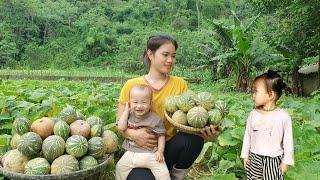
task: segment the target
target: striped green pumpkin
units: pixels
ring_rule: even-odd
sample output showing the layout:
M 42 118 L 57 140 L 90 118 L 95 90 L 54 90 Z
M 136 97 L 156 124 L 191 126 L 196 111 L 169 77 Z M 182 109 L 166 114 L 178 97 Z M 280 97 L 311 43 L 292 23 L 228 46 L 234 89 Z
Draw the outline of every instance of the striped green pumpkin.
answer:
M 67 140 L 69 136 L 70 132 L 70 126 L 64 121 L 57 121 L 59 122 L 55 123 L 54 128 L 54 134 L 59 136 L 63 138 L 65 140 Z
M 48 137 L 43 141 L 42 147 L 42 151 L 44 158 L 45 158 L 50 162 L 51 162 L 55 159 L 63 154 L 65 150 L 65 142 L 62 137 L 56 135 L 52 135 Z
M 197 106 L 200 106 L 206 109 L 207 110 L 209 110 L 213 108 L 214 106 L 214 99 L 211 93 L 207 92 L 199 92 L 194 98 L 195 101 Z
M 20 152 L 26 156 L 31 157 L 38 154 L 40 152 L 42 145 L 42 141 L 41 136 L 33 132 L 29 132 L 23 135 L 22 135 L 17 147 Z
M 223 119 L 222 113 L 217 109 L 213 109 L 209 111 L 208 110 L 209 117 L 208 119 L 208 123 L 216 126 L 220 125 L 220 124 Z
M 90 156 L 85 156 L 79 161 L 79 165 L 81 170 L 91 168 L 96 166 L 97 164 L 98 166 L 98 163 L 96 159 L 94 157 Z
M 170 96 L 166 98 L 164 102 L 164 107 L 167 112 L 172 113 L 173 113 L 178 110 L 177 101 L 179 97 L 180 96 Z
M 73 135 L 67 139 L 66 144 L 66 152 L 71 155 L 77 158 L 79 158 L 86 154 L 88 150 L 88 143 L 85 137 L 78 135 Z
M 102 129 L 103 129 L 102 125 L 95 125 L 91 127 L 90 134 L 91 137 L 100 137 L 102 134 Z
M 229 112 L 229 108 L 226 102 L 222 100 L 217 100 L 215 103 L 215 108 L 219 110 L 222 114 L 224 116 L 226 116 Z
M 58 174 L 62 174 L 74 172 L 79 170 L 79 164 L 78 160 L 74 157 L 70 155 L 62 155 L 54 160 L 51 165 L 51 174 L 58 175 Z
M 28 161 L 25 167 L 24 173 L 30 175 L 43 175 L 50 174 L 50 165 L 48 161 L 44 158 L 42 158 L 38 157 L 33 159 L 29 161 Z
M 30 131 L 30 123 L 28 119 L 24 117 L 19 117 L 15 119 L 13 123 L 13 132 L 18 133 L 16 134 L 22 135 Z
M 195 103 L 192 95 L 190 94 L 183 94 L 180 96 L 179 97 L 177 101 L 177 104 L 178 108 L 184 112 L 188 112 L 189 110 L 195 106 Z
M 76 111 L 72 106 L 68 105 L 64 108 L 63 108 L 59 115 L 59 118 L 64 121 L 68 123 L 69 124 L 70 124 L 76 120 L 77 120 L 77 113 Z
M 188 124 L 196 128 L 200 128 L 204 127 L 207 123 L 208 119 L 208 112 L 202 107 L 200 105 L 189 110 L 189 113 L 188 111 L 187 116 Z
M 87 120 L 87 122 L 90 126 L 91 127 L 95 125 L 101 125 L 102 127 L 102 122 L 101 118 L 94 116 L 89 116 L 91 117 L 87 118 L 86 122 Z
M 102 157 L 105 153 L 105 145 L 103 139 L 100 137 L 95 137 L 91 138 L 88 142 L 88 154 L 96 158 Z

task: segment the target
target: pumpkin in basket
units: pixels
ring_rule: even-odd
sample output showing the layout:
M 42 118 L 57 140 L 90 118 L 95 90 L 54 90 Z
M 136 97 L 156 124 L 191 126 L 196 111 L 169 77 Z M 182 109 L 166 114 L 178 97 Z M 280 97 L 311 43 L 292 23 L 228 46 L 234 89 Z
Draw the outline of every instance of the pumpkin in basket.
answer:
M 164 107 L 167 112 L 172 113 L 173 113 L 178 110 L 177 101 L 179 97 L 180 96 L 170 96 L 166 98 L 164 102 Z
M 90 127 L 89 123 L 85 122 L 87 121 L 81 120 L 78 120 L 74 121 L 74 122 L 70 124 L 71 135 L 79 135 L 84 137 L 88 137 L 90 134 Z
M 44 139 L 53 134 L 54 125 L 54 121 L 52 119 L 45 117 L 38 119 L 32 123 L 31 127 L 31 131 L 36 133 L 40 135 L 42 139 Z
M 17 148 L 20 152 L 26 156 L 31 157 L 36 155 L 40 152 L 42 145 L 42 141 L 41 137 L 37 134 L 33 132 L 29 132 L 23 135 L 22 135 Z
M 84 156 L 79 162 L 79 166 L 81 170 L 91 168 L 97 165 L 98 165 L 98 164 L 97 160 L 93 157 L 88 155 L 89 156 Z
M 43 175 L 50 174 L 50 165 L 48 161 L 44 158 L 36 157 L 38 158 L 31 159 L 33 160 L 28 161 L 25 167 L 24 173 L 26 174 L 33 175 Z
M 208 123 L 216 126 L 220 125 L 221 121 L 222 123 L 223 117 L 223 116 L 221 112 L 219 112 L 221 111 L 217 109 L 213 109 L 209 111 L 208 112 L 209 116 L 208 121 Z
M 53 161 L 51 165 L 51 174 L 55 174 L 54 175 L 67 173 L 74 172 L 79 170 L 79 163 L 77 159 L 73 156 L 69 155 L 62 155 Z
M 207 123 L 208 119 L 208 113 L 203 107 L 199 106 L 195 107 L 194 107 L 188 111 L 187 116 L 187 120 L 189 125 L 196 128 L 200 128 L 204 127 Z
M 79 158 L 83 156 L 87 153 L 88 147 L 88 143 L 86 138 L 82 136 L 78 135 L 73 135 L 67 139 L 66 144 L 66 152 L 71 155 L 77 158 Z
M 178 108 L 184 112 L 188 112 L 189 110 L 195 106 L 194 95 L 191 93 L 187 91 L 187 92 L 180 95 L 177 101 L 177 104 Z
M 116 134 L 110 130 L 104 130 L 103 134 L 102 135 L 103 140 L 105 145 L 105 152 L 109 154 L 115 152 L 117 149 L 118 143 L 118 139 Z
M 105 153 L 105 147 L 104 140 L 100 137 L 95 137 L 91 138 L 88 142 L 88 154 L 96 158 L 102 157 Z
M 3 155 L 2 162 L 3 168 L 6 170 L 19 173 L 23 173 L 24 172 L 25 164 L 27 163 L 28 159 L 28 157 L 22 154 L 19 150 L 16 149 L 8 151 L 4 156 Z
M 61 120 L 57 122 L 56 122 L 54 126 L 54 134 L 59 136 L 63 138 L 65 140 L 67 140 L 69 136 L 70 132 L 70 127 L 65 121 L 61 121 Z
M 181 110 L 177 110 L 179 111 L 174 112 L 174 114 L 173 114 L 171 119 L 174 121 L 179 123 L 180 124 L 184 125 L 188 125 L 187 118 L 187 114 Z
M 13 125 L 12 131 L 13 131 L 18 134 L 21 135 L 25 134 L 25 133 L 29 132 L 30 127 L 30 123 L 28 119 L 24 117 L 19 117 L 14 120 Z
M 91 117 L 87 118 L 86 122 L 92 127 L 92 126 L 97 125 L 102 125 L 102 119 L 98 117 L 94 116 L 89 116 Z
M 72 106 L 68 105 L 64 108 L 63 108 L 59 115 L 59 118 L 64 121 L 68 123 L 69 124 L 70 124 L 76 120 L 77 120 L 78 116 L 76 111 Z
M 48 137 L 43 141 L 42 147 L 42 151 L 44 158 L 45 158 L 50 162 L 51 162 L 55 159 L 63 154 L 65 150 L 65 142 L 62 137 L 56 135 L 52 135 Z
M 214 99 L 211 93 L 207 92 L 199 92 L 199 94 L 198 92 L 194 98 L 195 101 L 197 106 L 200 106 L 206 109 L 207 111 L 213 108 L 215 104 Z

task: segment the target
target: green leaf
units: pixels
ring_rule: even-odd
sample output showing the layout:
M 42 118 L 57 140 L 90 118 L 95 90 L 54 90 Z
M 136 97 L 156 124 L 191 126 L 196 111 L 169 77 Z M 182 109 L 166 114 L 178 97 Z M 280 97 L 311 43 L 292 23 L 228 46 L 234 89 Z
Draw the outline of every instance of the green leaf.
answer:
M 241 142 L 237 139 L 232 137 L 231 132 L 230 130 L 226 130 L 228 131 L 224 131 L 218 138 L 218 141 L 220 146 L 234 146 L 240 143 Z
M 232 130 L 231 129 L 231 134 L 233 138 L 239 139 L 241 142 L 243 140 L 245 129 L 244 127 L 238 127 L 236 128 Z
M 199 155 L 195 161 L 195 163 L 199 163 L 202 162 L 207 151 L 213 144 L 212 142 L 209 142 L 205 143 Z
M 237 179 L 234 173 L 230 173 L 232 174 L 217 175 L 212 176 L 212 179 L 217 180 L 237 180 Z

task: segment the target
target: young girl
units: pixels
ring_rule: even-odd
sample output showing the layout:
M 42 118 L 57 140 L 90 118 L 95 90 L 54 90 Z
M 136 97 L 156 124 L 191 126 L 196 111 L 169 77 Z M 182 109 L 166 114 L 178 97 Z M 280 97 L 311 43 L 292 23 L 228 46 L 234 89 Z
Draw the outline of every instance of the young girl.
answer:
M 124 140 L 123 147 L 126 151 L 122 158 L 118 162 L 116 166 L 116 180 L 126 180 L 128 175 L 133 168 L 140 167 L 149 168 L 157 180 L 170 180 L 169 172 L 165 163 L 164 160 L 165 134 L 166 130 L 160 117 L 151 111 L 152 91 L 147 85 L 139 84 L 132 87 L 130 91 L 129 103 L 126 103 L 125 109 L 120 118 L 117 124 L 118 131 L 124 131 L 128 128 L 135 129 L 146 127 L 156 134 L 158 137 L 158 145 L 151 150 L 145 149 L 141 147 L 134 142 L 129 139 Z
M 253 101 L 256 107 L 255 109 L 251 111 L 248 117 L 241 155 L 247 172 L 247 179 L 252 179 L 275 180 L 283 179 L 283 175 L 288 169 L 288 165 L 294 165 L 294 155 L 291 116 L 283 109 L 279 107 L 278 108 L 276 103 L 282 94 L 282 91 L 286 88 L 286 84 L 282 80 L 279 74 L 276 72 L 269 70 L 269 71 L 255 78 L 252 87 L 253 94 L 252 95 Z

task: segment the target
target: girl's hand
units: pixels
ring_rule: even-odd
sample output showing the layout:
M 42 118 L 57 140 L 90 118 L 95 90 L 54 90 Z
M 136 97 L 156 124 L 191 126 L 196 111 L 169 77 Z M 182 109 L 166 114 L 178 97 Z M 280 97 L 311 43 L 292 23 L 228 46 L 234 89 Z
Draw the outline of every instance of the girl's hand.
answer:
M 210 141 L 212 142 L 216 140 L 218 136 L 222 133 L 222 129 L 218 126 L 209 125 L 211 126 L 207 126 L 203 128 L 200 132 L 202 132 L 198 135 L 200 136 L 205 139 L 205 140 Z
M 281 163 L 279 167 L 280 171 L 281 171 L 282 175 L 287 171 L 288 171 L 288 165 L 284 163 Z
M 139 146 L 144 148 L 148 150 L 152 150 L 156 145 L 157 147 L 158 142 L 158 138 L 152 131 L 147 128 L 141 128 L 139 129 L 135 129 L 131 136 L 132 136 L 132 140 L 136 142 Z
M 156 160 L 161 163 L 164 162 L 164 157 L 163 152 L 158 151 L 157 150 L 155 154 L 156 156 Z
M 249 159 L 248 158 L 244 158 L 243 161 L 244 167 L 246 168 L 249 162 Z

